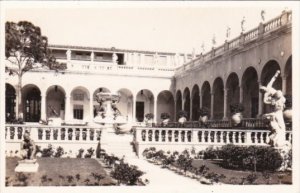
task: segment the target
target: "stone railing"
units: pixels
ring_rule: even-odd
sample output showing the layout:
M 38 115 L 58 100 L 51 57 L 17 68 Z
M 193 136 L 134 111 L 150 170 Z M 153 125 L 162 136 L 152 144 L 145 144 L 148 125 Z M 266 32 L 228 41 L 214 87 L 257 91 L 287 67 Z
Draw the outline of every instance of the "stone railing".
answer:
M 138 153 L 139 155 L 145 148 L 154 147 L 167 150 L 175 150 L 180 151 L 189 148 L 204 149 L 210 146 L 220 146 L 228 144 L 243 145 L 260 145 L 264 146 L 268 144 L 270 140 L 269 137 L 270 130 L 254 130 L 234 129 L 227 130 L 229 129 L 203 128 L 164 128 L 146 127 L 148 128 L 140 127 L 136 127 L 135 130 L 135 136 L 134 138 L 137 145 Z M 292 143 L 292 132 L 287 130 L 286 135 L 286 140 Z
M 55 126 L 33 125 L 24 125 L 6 124 L 5 127 L 6 152 L 15 152 L 19 152 L 21 143 L 23 139 L 23 135 L 26 131 L 30 133 L 30 136 L 37 146 L 44 148 L 50 144 L 56 147 L 59 146 L 63 147 L 65 151 L 70 152 L 68 151 L 77 152 L 80 148 L 86 149 L 91 147 L 96 150 L 97 145 L 100 140 L 101 134 L 101 129 L 99 128 L 84 126 Z
M 136 66 L 128 65 L 119 65 L 107 62 L 99 62 L 93 61 L 95 62 L 87 61 L 71 61 L 67 63 L 67 71 L 72 72 L 79 72 L 90 73 L 113 74 L 121 74 L 132 75 L 151 76 L 155 76 L 172 77 L 174 74 L 175 67 L 169 66 L 140 66 L 134 65 Z
M 202 55 L 196 59 L 185 64 L 181 66 L 176 69 L 175 74 L 179 74 L 184 71 L 189 69 L 193 66 L 195 66 L 194 64 L 201 63 L 198 65 L 202 65 L 206 62 L 214 58 L 234 49 L 236 49 L 242 46 L 243 46 L 243 44 L 247 43 L 264 36 L 264 35 L 269 33 L 282 27 L 292 22 L 292 12 L 290 11 L 286 12 L 286 11 L 279 16 L 265 23 L 260 23 L 258 27 L 255 28 L 244 33 L 241 33 L 241 35 L 231 40 L 227 41 L 219 47 L 215 48 L 208 52 Z

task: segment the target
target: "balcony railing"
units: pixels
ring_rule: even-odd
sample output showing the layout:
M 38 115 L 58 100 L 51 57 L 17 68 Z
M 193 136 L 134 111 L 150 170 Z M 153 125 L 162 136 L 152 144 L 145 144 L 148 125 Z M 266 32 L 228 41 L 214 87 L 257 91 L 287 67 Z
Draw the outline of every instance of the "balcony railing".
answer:
M 253 29 L 245 33 L 242 33 L 241 36 L 235 38 L 226 42 L 220 46 L 204 54 L 195 60 L 189 62 L 177 68 L 175 72 L 176 74 L 180 74 L 183 71 L 191 68 L 195 63 L 199 63 L 199 61 L 201 61 L 199 65 L 200 65 L 214 58 L 223 54 L 228 51 L 239 48 L 241 46 L 245 43 L 249 42 L 263 36 L 282 27 L 292 22 L 292 12 L 290 11 L 288 12 L 284 12 L 279 16 Z M 226 44 L 228 44 L 228 47 L 226 47 Z

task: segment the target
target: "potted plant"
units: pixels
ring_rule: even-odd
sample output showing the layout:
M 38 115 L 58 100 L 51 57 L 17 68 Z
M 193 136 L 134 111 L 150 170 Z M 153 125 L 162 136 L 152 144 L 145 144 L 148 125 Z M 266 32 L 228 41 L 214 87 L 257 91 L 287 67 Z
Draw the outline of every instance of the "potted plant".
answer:
M 286 99 L 284 112 L 283 113 L 284 117 L 286 120 L 291 122 L 292 120 L 292 96 L 290 95 L 286 95 L 285 97 Z
M 243 104 L 239 103 L 233 103 L 235 104 L 231 104 L 230 107 L 230 111 L 232 115 L 232 121 L 234 125 L 235 126 L 236 126 L 241 123 L 242 119 L 242 112 L 244 111 L 244 107 Z
M 182 110 L 178 112 L 178 117 L 179 117 L 178 121 L 180 124 L 184 124 L 187 120 L 188 113 L 186 111 Z
M 146 119 L 145 120 L 146 124 L 148 124 L 152 123 L 154 117 L 153 113 L 147 113 L 145 116 Z
M 162 124 L 164 126 L 166 126 L 170 120 L 170 115 L 167 113 L 163 113 L 161 114 Z
M 198 111 L 199 113 L 199 121 L 202 123 L 206 123 L 206 122 L 208 119 L 209 112 L 208 108 L 204 107 L 202 109 L 201 107 Z

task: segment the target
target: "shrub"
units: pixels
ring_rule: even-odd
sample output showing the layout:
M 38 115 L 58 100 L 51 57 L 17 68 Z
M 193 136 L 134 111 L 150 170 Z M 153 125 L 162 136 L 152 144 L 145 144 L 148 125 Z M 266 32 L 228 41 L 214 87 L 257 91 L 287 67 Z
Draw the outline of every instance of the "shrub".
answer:
M 232 114 L 239 113 L 243 112 L 244 111 L 244 107 L 243 104 L 239 103 L 233 103 L 235 104 L 230 104 L 230 111 Z
M 188 117 L 188 113 L 186 111 L 182 110 L 181 109 L 178 113 L 178 117 L 180 118 L 183 117 L 187 118 Z
M 42 157 L 52 157 L 54 154 L 54 150 L 51 144 L 50 145 L 49 143 L 48 148 L 46 148 L 42 149 L 41 153 L 42 155 Z
M 260 146 L 254 146 L 244 147 L 232 145 L 231 144 L 229 145 L 223 146 L 219 152 L 220 157 L 223 159 L 223 165 L 224 167 L 240 169 L 244 169 L 262 171 L 268 170 L 269 171 L 274 171 L 280 167 L 283 160 L 279 152 L 275 149 L 271 147 L 267 146 L 268 147 Z
M 170 117 L 171 116 L 167 113 L 161 113 L 161 119 L 165 120 L 163 119 L 169 119 Z
M 83 150 L 82 148 L 78 150 L 79 152 L 77 156 L 75 157 L 79 158 L 82 158 L 83 156 L 84 148 Z
M 135 185 L 137 182 L 139 178 L 139 177 L 143 175 L 143 172 L 139 170 L 138 170 L 136 166 L 130 166 L 126 163 L 122 163 L 122 161 L 120 164 L 116 165 L 114 169 L 111 173 L 111 176 L 117 180 L 118 180 L 119 185 L 121 183 L 128 185 Z
M 56 150 L 55 155 L 54 153 L 54 157 L 60 157 L 64 154 L 64 150 L 60 145 Z
M 209 147 L 204 151 L 203 155 L 203 159 L 218 159 L 219 157 L 219 150 L 217 149 L 213 149 L 212 145 L 211 147 Z
M 87 158 L 91 158 L 93 155 L 95 150 L 91 147 L 92 148 L 87 149 L 87 152 L 84 157 Z
M 154 118 L 154 115 L 151 113 L 147 113 L 145 116 L 147 120 L 150 120 Z
M 209 111 L 208 108 L 204 107 L 199 109 L 198 108 L 198 112 L 201 117 L 204 116 L 208 116 L 209 115 Z

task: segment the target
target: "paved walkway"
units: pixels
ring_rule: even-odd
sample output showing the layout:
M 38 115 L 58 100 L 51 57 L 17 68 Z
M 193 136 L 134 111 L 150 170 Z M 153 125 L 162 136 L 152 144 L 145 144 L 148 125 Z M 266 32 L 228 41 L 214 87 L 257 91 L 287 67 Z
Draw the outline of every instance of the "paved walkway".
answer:
M 148 179 L 149 183 L 146 187 L 153 188 L 157 187 L 161 188 L 165 188 L 169 190 L 175 190 L 176 192 L 182 189 L 183 191 L 183 189 L 188 190 L 185 188 L 196 190 L 200 189 L 200 187 L 207 186 L 202 184 L 198 181 L 197 180 L 182 176 L 168 169 L 164 169 L 157 165 L 150 163 L 143 159 L 134 158 L 130 158 L 126 159 L 125 157 L 125 162 L 128 162 L 129 164 L 138 166 L 139 169 L 145 172 L 144 176 L 143 174 L 143 179 Z

